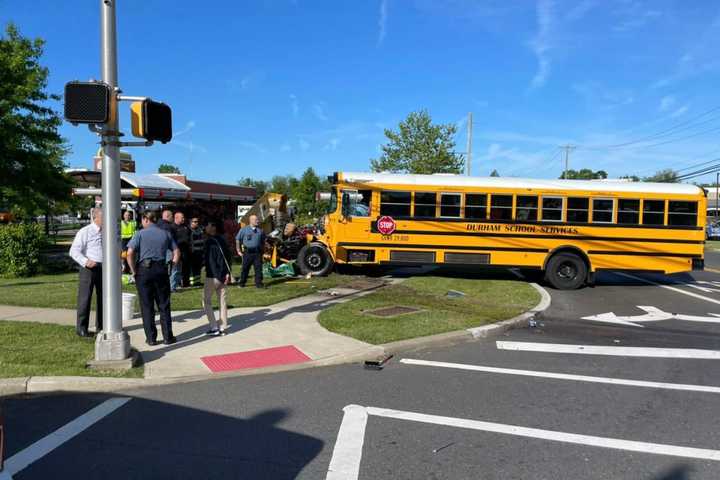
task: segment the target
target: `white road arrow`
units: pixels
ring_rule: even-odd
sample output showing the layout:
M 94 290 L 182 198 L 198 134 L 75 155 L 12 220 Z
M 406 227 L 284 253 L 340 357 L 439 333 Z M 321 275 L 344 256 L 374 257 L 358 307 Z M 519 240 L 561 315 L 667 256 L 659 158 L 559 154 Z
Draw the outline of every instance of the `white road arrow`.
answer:
M 591 316 L 581 317 L 586 320 L 634 326 L 642 328 L 645 327 L 640 323 L 674 319 L 678 320 L 709 323 L 720 323 L 720 315 L 711 313 L 710 316 L 701 316 L 678 314 L 665 312 L 653 306 L 636 306 L 647 313 L 642 315 L 632 316 L 619 316 L 612 312 L 609 312 Z

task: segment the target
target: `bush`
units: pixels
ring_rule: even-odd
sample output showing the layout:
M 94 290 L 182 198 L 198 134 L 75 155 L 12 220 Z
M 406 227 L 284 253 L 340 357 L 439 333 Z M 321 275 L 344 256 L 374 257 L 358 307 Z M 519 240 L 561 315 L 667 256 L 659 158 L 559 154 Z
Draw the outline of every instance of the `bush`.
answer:
M 40 263 L 40 251 L 46 241 L 42 227 L 38 224 L 13 224 L 0 227 L 0 275 L 12 277 L 22 277 L 31 276 L 37 273 Z

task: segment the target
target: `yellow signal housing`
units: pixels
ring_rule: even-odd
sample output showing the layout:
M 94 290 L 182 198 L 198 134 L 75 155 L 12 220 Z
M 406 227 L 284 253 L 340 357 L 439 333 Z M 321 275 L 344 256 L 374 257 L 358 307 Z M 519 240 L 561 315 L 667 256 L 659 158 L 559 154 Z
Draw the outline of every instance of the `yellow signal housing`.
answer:
M 131 123 L 132 135 L 136 137 L 143 138 L 145 137 L 144 132 L 143 123 L 143 102 L 133 102 L 130 109 L 131 113 Z

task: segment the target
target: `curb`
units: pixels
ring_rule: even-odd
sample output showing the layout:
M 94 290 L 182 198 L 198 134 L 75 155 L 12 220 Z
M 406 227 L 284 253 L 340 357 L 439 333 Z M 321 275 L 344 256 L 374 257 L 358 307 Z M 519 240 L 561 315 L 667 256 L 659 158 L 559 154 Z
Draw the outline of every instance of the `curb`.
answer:
M 68 376 L 43 376 L 0 379 L 0 398 L 13 395 L 36 394 L 55 392 L 76 392 L 80 393 L 101 392 L 112 392 L 154 386 L 189 383 L 200 381 L 293 371 L 311 368 L 361 362 L 370 359 L 381 358 L 406 352 L 429 348 L 448 346 L 500 335 L 519 326 L 529 319 L 544 311 L 550 306 L 551 298 L 548 292 L 536 283 L 529 284 L 541 294 L 541 301 L 530 310 L 510 319 L 488 325 L 378 345 L 374 345 L 342 354 L 324 357 L 302 363 L 267 367 L 249 370 L 208 375 L 159 379 L 138 379 Z M 521 274 L 515 273 L 521 278 Z

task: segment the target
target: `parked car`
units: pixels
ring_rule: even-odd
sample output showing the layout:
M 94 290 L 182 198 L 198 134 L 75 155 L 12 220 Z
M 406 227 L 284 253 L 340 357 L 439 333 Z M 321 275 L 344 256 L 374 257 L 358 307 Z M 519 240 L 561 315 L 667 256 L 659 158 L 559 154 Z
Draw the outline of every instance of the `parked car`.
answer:
M 706 227 L 706 239 L 711 240 L 720 240 L 720 222 L 709 222 Z

